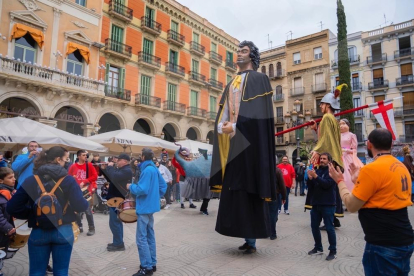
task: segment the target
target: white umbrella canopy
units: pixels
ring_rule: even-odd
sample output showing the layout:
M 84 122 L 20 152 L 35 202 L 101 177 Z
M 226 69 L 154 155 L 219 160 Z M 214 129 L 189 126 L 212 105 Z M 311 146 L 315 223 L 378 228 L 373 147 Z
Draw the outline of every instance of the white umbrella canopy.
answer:
M 69 151 L 75 151 L 81 149 L 83 149 L 94 152 L 106 152 L 107 150 L 105 147 L 82 136 L 75 135 L 59 129 L 22 117 L 16 117 L 12 118 L 0 119 L 0 150 L 13 149 L 26 145 L 31 141 L 36 141 L 44 148 L 49 148 L 55 146 L 61 146 L 65 148 Z
M 89 140 L 99 143 L 107 147 L 110 152 L 117 153 L 125 152 L 128 153 L 141 153 L 142 149 L 146 147 L 150 148 L 156 153 L 160 153 L 162 148 L 164 148 L 168 151 L 173 152 L 178 148 L 174 144 L 165 140 L 131 130 L 127 129 L 122 129 L 120 130 L 112 131 L 88 137 Z
M 211 155 L 213 151 L 213 145 L 197 141 L 189 140 L 187 140 L 189 139 L 176 142 L 176 143 L 184 147 L 188 148 L 193 155 L 197 156 L 200 154 L 198 150 L 199 149 L 207 150 L 208 155 Z

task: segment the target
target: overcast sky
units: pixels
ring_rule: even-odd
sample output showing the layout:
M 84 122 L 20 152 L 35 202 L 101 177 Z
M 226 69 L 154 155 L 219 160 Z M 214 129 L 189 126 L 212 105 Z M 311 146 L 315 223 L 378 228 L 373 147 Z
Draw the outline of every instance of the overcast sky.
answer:
M 240 40 L 251 40 L 262 50 L 269 48 L 267 35 L 269 34 L 273 46 L 284 44 L 287 38 L 287 32 L 292 31 L 295 38 L 321 31 L 320 20 L 324 24 L 322 29 L 329 29 L 336 35 L 337 31 L 336 0 L 254 0 L 250 1 L 244 0 L 176 0 L 180 3 L 206 19 L 232 36 Z M 406 21 L 414 18 L 414 0 L 341 0 L 345 7 L 348 34 L 359 31 L 366 31 L 378 28 L 385 25 L 384 13 L 385 14 L 388 26 L 391 22 L 397 23 Z

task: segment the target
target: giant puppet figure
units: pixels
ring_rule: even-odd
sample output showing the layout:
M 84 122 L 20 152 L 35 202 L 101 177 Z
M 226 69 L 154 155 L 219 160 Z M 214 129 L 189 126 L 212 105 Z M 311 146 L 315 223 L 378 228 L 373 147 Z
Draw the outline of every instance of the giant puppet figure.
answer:
M 258 49 L 252 42 L 242 41 L 237 52 L 237 63 L 239 71 L 236 77 L 226 86 L 219 104 L 218 114 L 215 123 L 214 140 L 210 184 L 211 190 L 217 192 L 221 191 L 221 195 L 216 226 L 216 231 L 223 235 L 248 239 L 265 238 L 270 236 L 268 213 L 268 208 L 264 198 L 276 199 L 274 117 L 272 101 L 272 89 L 268 77 L 264 74 L 256 72 L 260 62 L 260 55 Z

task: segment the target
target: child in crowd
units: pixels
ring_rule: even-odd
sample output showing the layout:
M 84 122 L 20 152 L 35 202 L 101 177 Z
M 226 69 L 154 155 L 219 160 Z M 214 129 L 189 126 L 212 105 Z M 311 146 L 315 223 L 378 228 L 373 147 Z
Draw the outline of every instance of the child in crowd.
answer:
M 14 190 L 15 181 L 14 172 L 10 168 L 4 167 L 0 167 L 0 248 L 4 248 L 4 252 L 7 252 L 8 247 L 10 243 L 10 238 L 16 231 L 14 226 L 13 219 L 6 211 L 6 203 L 10 200 Z M 3 266 L 3 259 L 0 262 L 0 276 L 2 276 L 1 270 Z
M 108 194 L 109 186 L 109 182 L 105 182 L 103 186 L 101 188 L 101 197 L 102 199 L 106 199 L 106 198 Z

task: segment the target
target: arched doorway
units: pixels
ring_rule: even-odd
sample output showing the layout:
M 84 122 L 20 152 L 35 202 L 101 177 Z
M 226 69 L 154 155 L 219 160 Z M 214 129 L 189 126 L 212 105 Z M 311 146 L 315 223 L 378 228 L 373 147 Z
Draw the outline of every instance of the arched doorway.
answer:
M 24 115 L 22 116 L 29 117 L 40 117 L 40 114 L 38 110 L 28 101 L 22 98 L 14 97 L 12 97 L 7 99 L 0 103 L 0 118 L 9 118 Z
M 150 135 L 151 133 L 151 128 L 147 121 L 143 119 L 138 119 L 135 123 L 133 129 L 135 131 L 145 134 Z
M 292 153 L 292 165 L 295 165 L 297 162 L 297 149 L 295 149 Z M 307 160 L 307 157 L 305 156 L 300 156 L 301 160 L 302 161 Z M 299 154 L 301 154 L 300 151 L 300 147 L 299 150 Z
M 100 127 L 99 134 L 122 129 L 121 128 L 120 125 L 120 123 L 117 117 L 110 113 L 106 113 L 100 118 L 99 123 Z
M 194 128 L 193 129 L 192 127 L 188 129 L 186 136 L 189 140 L 197 140 L 197 134 Z
M 164 140 L 166 140 L 170 142 L 175 142 L 176 132 L 174 128 L 171 124 L 167 124 L 163 127 L 162 131 L 164 134 Z
M 214 133 L 213 131 L 209 131 L 207 135 L 208 143 L 212 145 L 214 142 Z
M 57 128 L 68 132 L 77 135 L 81 135 L 83 136 L 84 131 L 81 127 L 86 123 L 81 113 L 75 108 L 68 106 L 64 106 L 58 110 L 55 116 L 55 118 L 57 121 Z

